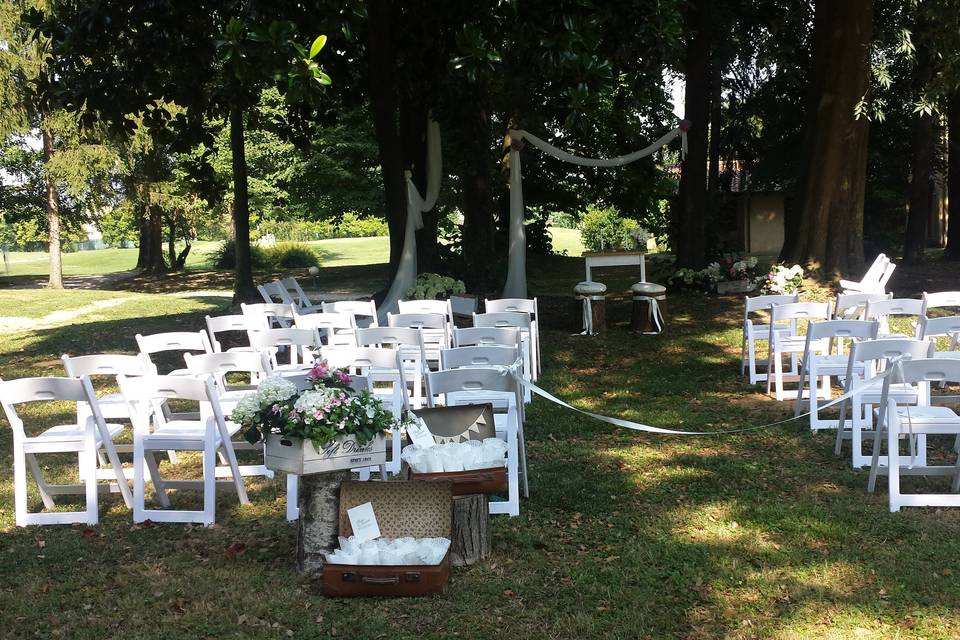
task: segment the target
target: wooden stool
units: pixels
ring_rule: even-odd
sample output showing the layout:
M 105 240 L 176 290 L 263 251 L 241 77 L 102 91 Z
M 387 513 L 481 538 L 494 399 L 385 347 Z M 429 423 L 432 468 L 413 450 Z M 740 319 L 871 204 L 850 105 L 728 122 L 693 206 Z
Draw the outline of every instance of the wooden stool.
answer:
M 606 331 L 605 308 L 605 294 L 607 287 L 602 283 L 589 281 L 585 281 L 577 284 L 574 290 L 577 300 L 582 300 L 583 320 L 583 328 L 582 335 L 593 335 Z
M 633 305 L 630 329 L 646 334 L 659 334 L 663 332 L 665 325 L 662 310 L 662 306 L 658 301 L 665 300 L 666 288 L 662 285 L 646 282 L 634 283 L 631 288 L 633 295 Z

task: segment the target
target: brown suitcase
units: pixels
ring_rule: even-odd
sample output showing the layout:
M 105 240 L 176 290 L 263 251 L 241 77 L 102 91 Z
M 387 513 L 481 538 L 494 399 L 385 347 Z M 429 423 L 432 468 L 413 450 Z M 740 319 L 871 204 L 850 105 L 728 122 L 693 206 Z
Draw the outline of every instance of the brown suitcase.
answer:
M 415 537 L 451 537 L 452 511 L 452 484 L 448 482 L 370 482 L 346 481 L 341 484 L 339 506 L 339 531 L 341 536 L 349 536 L 353 533 L 346 510 L 367 502 L 372 503 L 382 536 L 386 538 Z M 356 565 L 326 564 L 322 569 L 323 594 L 332 597 L 376 596 L 400 597 L 421 596 L 443 592 L 449 579 L 450 566 L 449 551 L 439 565 Z
M 412 481 L 448 481 L 452 483 L 453 496 L 459 496 L 477 494 L 500 494 L 508 491 L 506 467 L 496 467 L 492 468 L 449 472 L 421 473 L 415 473 L 409 469 L 408 478 Z

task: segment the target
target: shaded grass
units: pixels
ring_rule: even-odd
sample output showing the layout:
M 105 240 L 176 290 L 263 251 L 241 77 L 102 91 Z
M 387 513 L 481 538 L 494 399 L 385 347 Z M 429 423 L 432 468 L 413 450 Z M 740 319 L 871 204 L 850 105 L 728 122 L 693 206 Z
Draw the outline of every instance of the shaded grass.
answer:
M 184 525 L 133 526 L 118 496 L 104 498 L 95 537 L 83 537 L 81 527 L 14 528 L 10 429 L 0 427 L 0 601 L 4 637 L 129 638 L 265 637 L 362 638 L 528 637 L 545 638 L 950 638 L 960 636 L 960 515 L 951 510 L 917 509 L 890 515 L 884 494 L 865 495 L 866 474 L 833 457 L 830 433 L 811 435 L 802 422 L 742 435 L 693 438 L 646 435 L 597 423 L 539 400 L 530 407 L 527 428 L 532 490 L 519 518 L 494 518 L 494 557 L 480 565 L 455 571 L 446 595 L 420 600 L 328 600 L 292 570 L 297 527 L 283 521 L 282 481 L 248 480 L 252 505 L 241 508 L 229 492 L 218 499 L 218 526 L 210 530 Z M 624 328 L 630 310 L 625 302 L 610 301 L 611 328 L 606 337 L 582 338 L 551 330 L 544 334 L 545 370 L 541 385 L 580 407 L 661 426 L 693 430 L 731 428 L 783 418 L 793 410 L 759 395 L 737 375 L 739 300 L 673 294 L 668 301 L 669 332 L 659 337 L 630 335 Z M 7 377 L 56 373 L 61 352 L 131 351 L 134 333 L 202 327 L 202 314 L 221 310 L 224 300 L 145 295 L 87 322 L 4 336 L 0 345 L 0 376 Z M 50 475 L 63 478 L 74 472 L 67 458 L 43 460 Z M 42 424 L 63 417 L 67 406 L 50 413 L 26 413 Z M 572 275 L 579 261 L 556 261 Z M 226 553 L 238 541 L 247 547 L 242 555 Z M 198 498 L 184 492 L 183 500 L 197 506 Z

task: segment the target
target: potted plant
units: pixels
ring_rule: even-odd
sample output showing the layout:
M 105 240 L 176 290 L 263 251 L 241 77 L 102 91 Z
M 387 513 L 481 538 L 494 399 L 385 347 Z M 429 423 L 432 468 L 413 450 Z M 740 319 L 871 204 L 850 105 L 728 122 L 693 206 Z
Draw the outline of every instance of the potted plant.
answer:
M 413 286 L 405 292 L 404 299 L 417 300 L 445 300 L 455 295 L 461 295 L 465 293 L 465 286 L 463 282 L 454 278 L 434 273 L 421 273 L 417 277 Z
M 271 469 L 302 475 L 383 464 L 386 460 L 386 442 L 384 434 L 396 424 L 393 416 L 372 393 L 366 390 L 356 392 L 350 389 L 351 378 L 343 371 L 330 368 L 325 359 L 314 366 L 308 375 L 314 386 L 300 393 L 292 381 L 272 375 L 260 383 L 256 391 L 242 398 L 231 415 L 231 419 L 245 427 L 247 439 L 252 442 L 265 441 L 265 465 Z
M 766 277 L 761 292 L 765 294 L 787 295 L 799 292 L 801 287 L 804 273 L 803 267 L 796 264 L 789 267 L 785 264 L 780 264 L 774 265 Z

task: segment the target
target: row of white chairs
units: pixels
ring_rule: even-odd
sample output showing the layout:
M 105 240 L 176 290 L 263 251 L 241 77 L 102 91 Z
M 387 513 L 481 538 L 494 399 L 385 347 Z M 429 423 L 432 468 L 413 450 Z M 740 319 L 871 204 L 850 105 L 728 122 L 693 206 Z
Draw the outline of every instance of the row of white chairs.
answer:
M 385 398 L 395 412 L 424 404 L 422 395 L 408 390 L 426 389 L 426 406 L 434 404 L 435 396 L 452 393 L 445 383 L 446 370 L 470 366 L 474 379 L 460 389 L 460 396 L 477 398 L 478 390 L 503 392 L 504 384 L 521 393 L 512 376 L 505 376 L 502 367 L 517 361 L 522 344 L 519 328 L 481 327 L 453 330 L 453 348 L 441 347 L 436 354 L 440 371 L 428 370 L 424 329 L 379 327 L 355 329 L 354 336 L 368 344 L 364 348 L 321 341 L 318 329 L 272 328 L 269 314 L 245 311 L 239 318 L 207 318 L 207 332 L 176 332 L 135 337 L 141 354 L 63 357 L 68 378 L 39 378 L 0 382 L 0 400 L 14 430 L 16 515 L 18 525 L 97 520 L 96 493 L 105 488 L 121 492 L 136 521 L 150 519 L 213 523 L 217 478 L 229 478 L 220 483 L 232 483 L 242 503 L 247 503 L 243 475 L 273 475 L 261 465 L 239 465 L 234 450 L 251 446 L 233 439 L 240 427 L 226 419 L 236 402 L 266 376 L 280 371 L 302 379 L 317 350 L 335 366 L 347 366 L 356 373 L 372 374 L 362 381 L 374 388 L 390 380 Z M 520 479 L 525 495 L 528 491 L 522 431 L 524 401 L 505 404 L 505 427 L 497 431 L 507 438 L 509 451 L 521 452 L 507 456 L 511 478 L 508 502 L 491 504 L 491 511 L 518 515 Z M 78 403 L 76 424 L 53 427 L 34 437 L 28 437 L 14 406 L 23 402 L 65 399 Z M 56 451 L 77 452 L 82 485 L 55 486 L 45 483 L 34 455 Z M 166 488 L 197 487 L 204 489 L 204 509 L 196 512 L 146 509 L 144 503 L 145 464 L 162 507 L 169 507 Z M 204 481 L 180 481 L 161 478 L 155 455 L 164 451 L 175 462 L 175 450 L 203 450 Z M 26 470 L 35 478 L 45 507 L 53 508 L 53 496 L 83 489 L 87 494 L 87 511 L 28 514 L 26 508 Z M 120 466 L 117 454 L 125 449 L 112 441 L 125 427 L 107 421 L 126 419 L 134 426 L 133 493 L 127 484 L 131 470 Z M 181 351 L 186 367 L 175 367 L 161 376 L 151 357 L 165 351 Z M 121 392 L 96 397 L 89 376 L 116 375 Z M 250 344 L 224 351 L 218 334 L 225 331 L 246 331 Z M 296 477 L 288 478 L 288 517 L 296 518 Z M 170 401 L 176 399 L 197 402 L 198 412 L 172 412 Z M 225 374 L 238 371 L 249 375 L 249 386 L 228 385 Z M 276 360 L 280 348 L 299 353 L 295 362 L 279 365 Z M 392 472 L 399 472 L 399 437 L 393 437 Z M 111 485 L 96 485 L 100 479 L 112 480 Z M 223 463 L 216 467 L 214 452 Z

